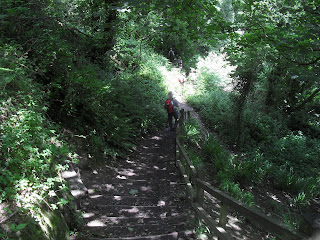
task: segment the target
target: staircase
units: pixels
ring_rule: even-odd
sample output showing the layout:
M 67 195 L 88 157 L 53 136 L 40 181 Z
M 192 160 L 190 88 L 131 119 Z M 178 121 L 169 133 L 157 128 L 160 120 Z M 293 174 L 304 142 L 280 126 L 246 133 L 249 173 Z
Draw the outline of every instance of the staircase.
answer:
M 175 239 L 194 239 L 192 229 L 193 229 L 194 219 L 191 208 L 185 198 L 184 187 L 181 181 L 182 179 L 177 170 L 174 157 L 175 151 L 174 145 L 175 137 L 175 133 L 164 131 L 158 133 L 143 140 L 135 151 L 134 154 L 126 159 L 117 161 L 113 166 L 105 166 L 95 170 L 81 170 L 81 179 L 88 190 L 88 195 L 81 200 L 81 210 L 83 213 L 84 226 L 79 235 L 76 239 L 80 240 L 89 239 L 95 240 L 128 239 L 162 239 L 166 240 Z

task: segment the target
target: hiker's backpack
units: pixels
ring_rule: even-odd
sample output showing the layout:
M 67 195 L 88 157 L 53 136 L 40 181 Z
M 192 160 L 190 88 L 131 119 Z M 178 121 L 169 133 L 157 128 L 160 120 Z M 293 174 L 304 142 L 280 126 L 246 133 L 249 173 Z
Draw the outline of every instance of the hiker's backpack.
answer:
M 172 113 L 173 111 L 173 101 L 169 99 L 167 99 L 166 102 L 167 111 L 168 113 Z

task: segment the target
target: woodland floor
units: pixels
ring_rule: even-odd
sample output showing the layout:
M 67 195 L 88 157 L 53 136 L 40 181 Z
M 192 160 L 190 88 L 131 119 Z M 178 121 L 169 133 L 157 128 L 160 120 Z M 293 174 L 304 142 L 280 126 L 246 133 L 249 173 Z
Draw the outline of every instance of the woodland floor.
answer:
M 175 133 L 167 130 L 163 130 L 152 134 L 142 139 L 133 153 L 126 158 L 106 165 L 88 169 L 80 169 L 81 179 L 88 190 L 88 195 L 80 201 L 84 224 L 78 235 L 71 238 L 76 240 L 93 239 L 179 239 L 218 239 L 207 233 L 205 225 L 199 224 L 185 196 L 182 178 L 175 165 L 175 151 L 174 147 Z M 283 191 L 274 189 L 267 183 L 262 186 L 250 187 L 244 187 L 246 191 L 252 192 L 255 198 L 255 204 L 266 214 L 279 219 L 293 210 L 290 205 L 291 197 Z M 226 229 L 235 239 L 244 240 L 265 240 L 274 238 L 261 228 L 253 227 L 250 222 L 230 210 Z M 218 200 L 206 194 L 205 208 L 209 210 L 218 223 L 220 204 Z M 175 92 L 181 108 L 191 111 L 193 117 L 198 119 L 203 131 L 207 131 L 196 112 L 184 102 L 179 87 L 175 86 Z M 320 211 L 320 201 L 315 201 L 312 205 L 311 211 Z M 207 171 L 207 180 L 214 184 L 214 180 Z M 179 73 L 172 78 L 176 80 Z M 205 167 L 210 170 L 210 165 Z

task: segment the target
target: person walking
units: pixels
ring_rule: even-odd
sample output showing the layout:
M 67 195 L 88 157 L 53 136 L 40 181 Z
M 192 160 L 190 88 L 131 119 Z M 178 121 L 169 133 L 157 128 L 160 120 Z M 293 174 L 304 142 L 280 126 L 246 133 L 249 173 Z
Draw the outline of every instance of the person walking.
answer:
M 177 100 L 173 97 L 173 93 L 170 91 L 168 94 L 168 98 L 165 102 L 164 108 L 167 110 L 168 116 L 168 122 L 170 130 L 171 131 L 176 131 L 177 126 L 179 121 L 178 114 L 179 105 Z M 173 123 L 173 117 L 174 119 L 174 126 Z
M 178 66 L 181 70 L 182 68 L 182 60 L 180 55 L 178 58 Z
M 173 50 L 171 49 L 173 48 L 170 48 L 169 53 L 168 52 L 170 62 L 173 63 L 174 62 L 175 54 Z

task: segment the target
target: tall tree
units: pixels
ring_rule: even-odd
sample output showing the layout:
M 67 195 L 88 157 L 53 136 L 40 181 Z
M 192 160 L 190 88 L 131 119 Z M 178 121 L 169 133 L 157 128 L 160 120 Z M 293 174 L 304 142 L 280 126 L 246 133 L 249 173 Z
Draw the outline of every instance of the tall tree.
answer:
M 249 1 L 235 0 L 233 9 L 237 12 L 234 13 L 235 19 L 233 30 L 230 34 L 231 41 L 227 48 L 232 60 L 235 60 L 237 65 L 248 61 L 245 57 L 247 52 L 253 49 L 264 49 L 259 56 L 254 57 L 252 61 L 261 62 L 262 56 L 262 75 L 257 75 L 257 81 L 266 81 L 265 87 L 267 86 L 264 103 L 268 106 L 275 105 L 289 114 L 302 110 L 305 115 L 310 109 L 303 111 L 303 109 L 307 104 L 312 102 L 319 93 L 319 80 L 318 75 L 320 64 L 320 44 L 319 37 L 320 30 L 319 26 L 320 20 L 320 15 L 316 13 L 320 10 L 320 1 L 309 0 L 305 1 L 299 0 L 290 1 L 286 0 L 276 1 L 277 0 L 254 1 Z

